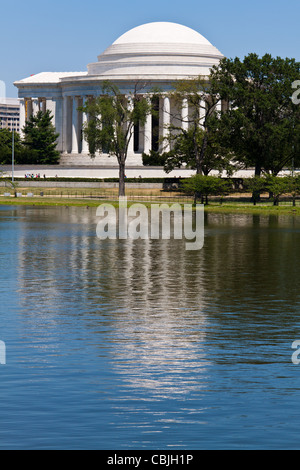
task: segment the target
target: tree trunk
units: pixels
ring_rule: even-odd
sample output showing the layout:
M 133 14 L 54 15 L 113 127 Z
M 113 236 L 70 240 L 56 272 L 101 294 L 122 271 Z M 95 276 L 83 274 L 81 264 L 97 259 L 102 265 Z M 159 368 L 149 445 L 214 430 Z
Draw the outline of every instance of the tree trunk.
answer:
M 260 163 L 256 163 L 255 170 L 255 177 L 261 177 L 261 174 L 262 170 L 261 165 Z
M 202 205 L 203 203 L 203 195 L 201 193 L 197 192 L 195 192 L 194 195 L 194 205 L 197 205 L 198 200 L 202 199 L 201 200 Z
M 202 164 L 201 156 L 197 150 L 195 149 L 196 170 L 196 174 L 201 176 L 203 175 Z
M 125 163 L 122 158 L 119 161 L 119 197 L 124 197 L 125 195 Z
M 252 201 L 256 206 L 257 202 L 260 202 L 261 199 L 260 192 L 255 190 L 254 189 L 252 196 Z M 255 177 L 260 178 L 261 176 L 262 168 L 260 163 L 256 163 L 255 170 Z
M 201 150 L 200 154 L 198 153 L 196 153 L 196 173 L 200 175 L 203 175 L 203 169 L 202 167 L 204 158 L 208 143 L 207 135 L 205 134 L 203 141 Z

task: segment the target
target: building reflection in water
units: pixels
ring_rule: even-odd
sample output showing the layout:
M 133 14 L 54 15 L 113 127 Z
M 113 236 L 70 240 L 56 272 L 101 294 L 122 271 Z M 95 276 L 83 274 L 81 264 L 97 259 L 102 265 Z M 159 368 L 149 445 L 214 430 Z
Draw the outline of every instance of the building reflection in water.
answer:
M 91 360 L 103 360 L 126 388 L 134 392 L 145 390 L 154 397 L 177 396 L 201 391 L 209 382 L 211 366 L 217 358 L 212 356 L 215 342 L 221 345 L 240 345 L 257 340 L 259 334 L 265 335 L 265 330 L 251 327 L 254 315 L 264 325 L 265 313 L 272 310 L 272 335 L 282 326 L 282 303 L 274 304 L 274 285 L 278 286 L 275 294 L 286 301 L 286 312 L 290 303 L 298 306 L 299 298 L 297 280 L 298 264 L 293 252 L 296 244 L 291 244 L 291 220 L 252 216 L 232 216 L 210 215 L 206 225 L 204 249 L 197 252 L 186 252 L 184 241 L 149 240 L 125 241 L 97 239 L 95 210 L 65 208 L 45 209 L 27 209 L 20 223 L 18 275 L 19 279 L 20 309 L 24 323 L 24 331 L 41 335 L 54 349 L 58 334 L 67 335 L 69 329 L 77 348 L 91 346 Z M 297 242 L 298 232 L 295 227 L 292 237 Z M 272 230 L 280 223 L 282 231 Z M 277 304 L 278 317 L 273 315 Z M 277 251 L 279 239 L 282 251 Z M 265 310 L 260 309 L 263 298 Z
M 49 338 L 52 330 L 67 328 L 70 322 L 77 322 L 81 330 L 81 337 L 95 346 L 96 354 L 102 355 L 104 350 L 113 369 L 129 387 L 140 389 L 151 389 L 156 394 L 181 394 L 202 386 L 202 378 L 208 361 L 204 346 L 206 322 L 203 292 L 203 255 L 199 253 L 185 251 L 185 241 L 142 240 L 138 241 L 97 240 L 95 230 L 97 221 L 94 210 L 59 208 L 28 212 L 22 223 L 20 242 L 19 277 L 21 309 L 27 327 L 36 329 L 40 327 Z

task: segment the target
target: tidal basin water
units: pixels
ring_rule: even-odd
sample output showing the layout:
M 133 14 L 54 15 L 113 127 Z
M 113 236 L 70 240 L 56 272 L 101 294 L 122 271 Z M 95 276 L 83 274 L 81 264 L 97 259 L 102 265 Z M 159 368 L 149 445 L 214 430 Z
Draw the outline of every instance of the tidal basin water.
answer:
M 186 251 L 184 240 L 100 241 L 96 236 L 96 210 L 83 208 L 0 207 L 0 340 L 6 344 L 6 365 L 0 365 L 0 449 L 183 449 L 300 449 L 300 367 L 292 363 L 292 343 L 300 338 L 300 298 L 299 277 L 300 255 L 300 219 L 292 216 L 206 215 L 204 248 L 200 251 Z

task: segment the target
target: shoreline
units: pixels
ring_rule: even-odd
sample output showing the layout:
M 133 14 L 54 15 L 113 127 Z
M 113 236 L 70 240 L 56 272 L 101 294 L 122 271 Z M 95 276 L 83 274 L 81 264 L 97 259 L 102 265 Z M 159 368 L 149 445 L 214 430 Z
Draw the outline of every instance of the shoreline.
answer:
M 253 204 L 240 202 L 223 202 L 223 204 L 216 204 L 212 203 L 205 206 L 205 212 L 210 213 L 231 214 L 276 215 L 285 215 L 300 216 L 300 206 L 293 207 L 290 202 L 289 205 L 282 203 L 282 205 L 274 206 L 270 203 L 258 204 L 255 207 Z M 58 207 L 62 206 L 75 207 L 97 207 L 103 204 L 110 204 L 116 207 L 120 206 L 118 200 L 101 199 L 84 199 L 68 197 L 64 198 L 39 197 L 31 198 L 21 197 L 23 198 L 6 198 L 2 196 L 0 199 L 0 206 L 23 206 Z M 144 201 L 138 198 L 135 200 L 128 199 L 128 206 L 138 203 L 142 203 L 149 208 L 152 204 L 169 204 L 178 203 L 182 205 L 185 203 L 174 200 L 175 201 Z

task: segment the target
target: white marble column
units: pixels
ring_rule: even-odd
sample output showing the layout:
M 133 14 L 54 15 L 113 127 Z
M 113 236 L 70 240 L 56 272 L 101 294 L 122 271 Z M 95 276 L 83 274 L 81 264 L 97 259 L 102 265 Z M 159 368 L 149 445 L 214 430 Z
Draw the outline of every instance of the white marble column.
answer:
M 43 113 L 45 113 L 47 109 L 47 100 L 43 99 L 41 102 L 41 109 Z
M 69 97 L 67 96 L 63 96 L 63 153 L 68 153 L 69 149 L 68 144 L 68 127 L 69 117 L 68 113 L 69 109 Z
M 63 151 L 63 99 L 58 97 L 55 101 L 56 110 L 55 113 L 55 125 L 56 129 L 59 134 L 59 136 L 57 140 L 57 147 L 58 151 L 62 153 Z
M 162 132 L 164 140 L 162 145 L 162 149 L 165 153 L 170 151 L 170 144 L 166 139 L 168 136 L 170 131 L 169 127 L 171 122 L 171 106 L 170 99 L 168 96 L 164 96 L 166 97 L 163 97 L 163 105 L 162 124 L 163 128 Z
M 82 115 L 82 154 L 89 154 L 89 148 L 88 143 L 84 136 L 83 129 L 86 124 L 87 124 L 88 120 L 88 114 L 85 112 L 83 112 Z M 84 107 L 87 103 L 88 98 L 84 96 L 83 101 L 83 105 Z
M 59 133 L 59 136 L 57 140 L 57 150 L 61 152 L 63 151 L 63 102 L 62 98 L 53 98 L 51 99 L 47 99 L 45 105 L 45 109 L 51 112 L 52 116 L 52 122 L 55 127 L 57 133 Z
M 73 97 L 72 114 L 72 148 L 71 153 L 74 154 L 78 154 L 79 152 L 79 117 L 78 106 L 79 106 L 77 97 Z
M 35 117 L 36 115 L 40 110 L 39 98 L 33 98 L 32 101 L 32 113 Z
M 144 127 L 144 151 L 147 155 L 149 153 L 152 148 L 152 115 L 153 114 L 149 113 L 146 118 L 146 121 Z M 151 100 L 149 97 L 149 101 Z
M 203 100 L 201 100 L 199 112 L 200 126 L 204 127 L 205 118 L 206 114 L 206 102 Z
M 184 131 L 188 131 L 189 124 L 188 121 L 189 112 L 188 99 L 184 98 L 182 102 L 181 116 L 182 122 L 182 128 Z
M 26 99 L 25 102 L 25 120 L 28 121 L 29 121 L 29 120 L 32 115 L 32 100 L 30 99 Z
M 216 111 L 219 113 L 221 113 L 222 109 L 222 102 L 223 101 L 219 100 L 216 105 Z
M 21 99 L 20 102 L 20 135 L 22 139 L 24 136 L 23 132 L 22 131 L 25 125 L 26 119 L 25 103 L 25 99 Z
M 53 99 L 48 99 L 46 102 L 46 111 L 50 111 L 52 115 L 53 118 L 52 121 L 55 126 L 55 118 L 56 110 L 55 101 L 51 100 Z

